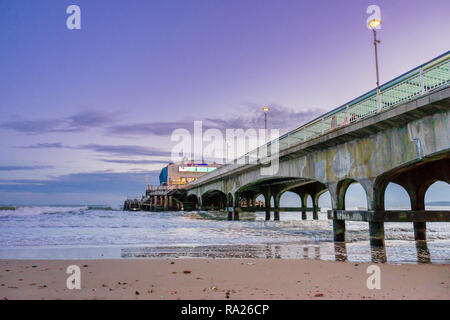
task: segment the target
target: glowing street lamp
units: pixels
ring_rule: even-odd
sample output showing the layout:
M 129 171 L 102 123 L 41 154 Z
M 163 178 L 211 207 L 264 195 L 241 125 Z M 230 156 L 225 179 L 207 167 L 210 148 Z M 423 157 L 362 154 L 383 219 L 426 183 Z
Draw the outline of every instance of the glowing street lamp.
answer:
M 368 24 L 371 29 L 374 29 L 381 25 L 381 20 L 379 19 L 374 19 L 370 20 Z
M 271 109 L 268 107 L 263 107 L 262 109 L 264 113 L 265 119 L 265 130 L 267 130 L 267 112 Z

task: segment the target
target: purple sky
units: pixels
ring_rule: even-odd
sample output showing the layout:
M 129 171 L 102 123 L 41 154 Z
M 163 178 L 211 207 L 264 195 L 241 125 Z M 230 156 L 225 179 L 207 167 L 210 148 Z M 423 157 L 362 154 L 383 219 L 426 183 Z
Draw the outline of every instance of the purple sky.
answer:
M 235 0 L 149 1 L 123 0 L 93 1 L 59 0 L 47 1 L 1 0 L 0 5 L 0 145 L 2 152 L 0 160 L 0 203 L 119 203 L 128 195 L 142 194 L 147 173 L 156 184 L 156 176 L 171 149 L 170 134 L 174 128 L 192 129 L 192 120 L 207 120 L 222 128 L 263 127 L 262 105 L 271 105 L 270 126 L 284 130 L 291 129 L 375 87 L 372 34 L 365 26 L 367 5 L 380 5 L 383 22 L 379 55 L 381 82 L 386 81 L 448 50 L 450 46 L 449 0 L 417 1 L 365 1 Z M 82 30 L 66 29 L 66 7 L 71 4 L 80 5 L 82 13 Z

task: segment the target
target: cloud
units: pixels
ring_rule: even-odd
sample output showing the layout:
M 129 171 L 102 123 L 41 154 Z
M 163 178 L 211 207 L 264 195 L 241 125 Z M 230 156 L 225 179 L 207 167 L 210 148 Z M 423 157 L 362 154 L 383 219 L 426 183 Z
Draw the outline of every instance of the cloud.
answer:
M 13 171 L 32 170 L 50 169 L 55 168 L 52 166 L 44 165 L 36 165 L 32 166 L 0 166 L 0 171 Z
M 122 136 L 133 136 L 147 135 L 168 136 L 175 130 L 181 128 L 193 130 L 193 119 L 179 121 L 132 123 L 115 125 L 116 119 L 115 115 L 89 111 L 87 112 L 81 112 L 65 118 L 44 120 L 15 120 L 0 123 L 0 128 L 6 129 L 25 134 L 34 135 L 48 133 L 81 132 L 93 128 L 106 128 L 106 133 Z M 224 118 L 211 118 L 195 119 L 203 121 L 203 129 L 216 128 L 221 130 L 243 128 L 241 129 L 256 128 L 263 128 L 264 124 L 264 117 L 259 104 L 251 103 L 245 103 L 239 110 L 235 116 Z M 269 114 L 269 128 L 279 129 L 283 132 L 296 128 L 325 112 L 319 109 L 312 109 L 304 111 L 297 111 L 281 105 L 275 104 L 271 104 Z M 63 147 L 62 145 L 49 146 L 54 148 Z
M 210 118 L 198 119 L 203 121 L 203 131 L 213 127 L 221 130 L 243 128 L 241 129 L 256 128 L 264 128 L 264 116 L 259 105 L 253 104 L 247 104 L 239 111 L 239 115 L 227 118 Z M 183 120 L 185 121 L 167 122 L 139 123 L 117 125 L 111 126 L 107 129 L 109 134 L 124 135 L 147 135 L 151 134 L 161 136 L 165 136 L 169 135 L 175 130 L 181 128 L 193 130 L 193 120 Z M 296 128 L 325 112 L 324 110 L 318 109 L 312 109 L 304 111 L 296 111 L 283 106 L 272 104 L 269 113 L 269 128 L 278 129 L 283 132 Z
M 72 116 L 67 119 L 69 129 L 70 128 L 75 128 L 81 130 L 86 128 L 102 126 L 106 124 L 110 124 L 116 121 L 112 115 L 95 112 L 82 112 Z
M 59 125 L 57 120 L 38 120 L 32 121 L 20 120 L 11 121 L 0 123 L 0 128 L 8 129 L 14 131 L 27 134 L 36 134 L 48 132 L 52 132 L 57 129 Z
M 137 145 L 113 145 L 91 144 L 82 145 L 74 146 L 65 145 L 60 142 L 55 142 L 53 143 L 40 143 L 32 145 L 25 146 L 21 146 L 18 148 L 29 149 L 50 149 L 54 148 L 58 149 L 62 149 L 64 148 L 74 150 L 88 150 L 99 153 L 116 156 L 157 156 L 170 157 L 172 152 L 156 148 Z M 160 163 L 164 161 L 160 160 L 157 162 Z M 152 160 L 146 160 L 149 161 L 154 161 Z
M 193 121 L 180 121 L 176 122 L 169 122 L 147 123 L 141 123 L 129 124 L 113 126 L 108 129 L 108 133 L 112 134 L 121 135 L 146 135 L 151 134 L 161 136 L 165 136 L 170 135 L 175 129 L 180 128 L 192 128 L 193 124 Z
M 69 193 L 85 194 L 94 193 L 114 194 L 123 197 L 124 200 L 127 195 L 138 195 L 144 193 L 145 187 L 146 176 L 149 176 L 150 184 L 159 184 L 158 178 L 160 172 L 156 170 L 151 171 L 129 172 L 125 173 L 105 172 L 75 173 L 52 177 L 49 179 L 0 179 L 0 190 L 7 192 L 11 192 L 18 193 L 22 192 L 41 193 L 47 194 L 50 203 L 56 194 Z M 102 203 L 102 198 L 97 200 Z
M 62 143 L 56 142 L 58 143 L 40 143 L 33 145 L 25 146 L 21 146 L 17 148 L 30 149 L 39 149 L 58 148 L 71 148 L 68 146 L 62 144 Z
M 161 160 L 127 160 L 109 159 L 99 159 L 99 160 L 107 163 L 126 164 L 162 164 L 167 163 L 167 161 Z
M 91 144 L 86 145 L 82 145 L 75 147 L 73 147 L 74 149 L 89 150 L 96 152 L 101 153 L 112 155 L 129 156 L 170 156 L 171 152 L 155 148 L 136 145 L 107 145 Z
M 116 120 L 114 116 L 110 114 L 101 113 L 92 111 L 81 112 L 65 118 L 58 118 L 46 120 L 14 120 L 0 123 L 0 128 L 11 130 L 20 133 L 34 135 L 38 134 L 51 133 L 78 132 L 84 131 L 91 128 L 97 128 L 105 125 L 114 123 Z

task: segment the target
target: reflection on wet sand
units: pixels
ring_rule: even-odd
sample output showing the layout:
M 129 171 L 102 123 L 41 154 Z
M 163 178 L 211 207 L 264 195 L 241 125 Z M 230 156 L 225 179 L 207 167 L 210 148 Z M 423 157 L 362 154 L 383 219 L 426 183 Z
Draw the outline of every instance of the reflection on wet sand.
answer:
M 371 247 L 366 249 L 359 247 L 360 252 L 369 249 L 370 253 L 368 260 L 364 259 L 361 260 L 361 253 L 355 252 L 355 245 L 344 242 L 328 242 L 330 243 L 310 245 L 303 243 L 279 243 L 244 245 L 220 245 L 198 246 L 134 247 L 121 248 L 120 253 L 121 258 L 229 258 L 254 258 L 277 259 L 299 259 L 332 260 L 343 262 L 350 261 L 371 261 L 374 263 L 385 263 L 388 261 L 386 251 L 386 247 Z M 430 252 L 426 241 L 416 241 L 415 245 L 417 253 L 417 263 L 431 263 Z M 347 245 L 352 245 L 350 256 L 347 250 Z
M 428 245 L 426 241 L 415 241 L 415 243 L 417 254 L 417 263 L 431 263 L 431 259 L 430 252 L 428 248 Z M 386 263 L 387 261 L 386 246 L 382 246 L 378 247 L 370 247 L 371 255 L 371 261 L 374 263 Z M 344 242 L 335 242 L 334 245 L 335 256 L 335 260 L 343 262 L 347 261 L 348 256 L 347 253 L 347 244 Z
M 336 261 L 344 262 L 347 261 L 347 252 L 346 243 L 344 242 L 334 242 L 335 258 Z
M 371 247 L 371 254 L 372 262 L 377 263 L 387 263 L 386 248 L 385 246 L 380 246 L 378 247 Z
M 316 246 L 315 248 L 314 246 L 315 256 L 315 260 L 320 260 L 320 247 Z
M 264 244 L 262 245 L 237 245 L 215 246 L 185 246 L 163 247 L 134 247 L 121 249 L 121 258 L 179 258 L 183 257 L 200 258 L 255 258 L 278 259 L 286 259 L 297 258 L 310 259 L 309 253 L 314 251 L 314 259 L 321 260 L 320 246 L 309 246 L 290 244 L 291 245 L 271 244 Z

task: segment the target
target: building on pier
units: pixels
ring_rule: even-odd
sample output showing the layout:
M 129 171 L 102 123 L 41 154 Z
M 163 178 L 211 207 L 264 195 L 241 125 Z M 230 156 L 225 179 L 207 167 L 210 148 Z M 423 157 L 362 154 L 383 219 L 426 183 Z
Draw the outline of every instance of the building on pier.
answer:
M 175 211 L 184 209 L 182 201 L 180 201 L 181 193 L 178 191 L 206 174 L 215 170 L 221 166 L 221 164 L 215 163 L 188 161 L 185 160 L 177 163 L 170 163 L 161 170 L 159 177 L 160 185 L 154 186 L 147 183 L 145 195 L 141 200 L 133 199 L 126 200 L 124 204 L 124 210 L 129 211 L 136 211 L 140 210 L 149 211 Z
M 189 161 L 184 161 L 177 163 L 171 163 L 162 169 L 159 177 L 161 186 L 166 186 L 170 189 L 178 188 L 181 186 L 183 186 L 195 181 L 206 174 L 215 170 L 221 166 L 220 164 L 216 163 L 212 163 Z

